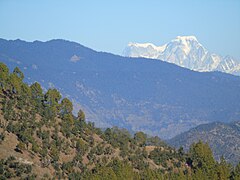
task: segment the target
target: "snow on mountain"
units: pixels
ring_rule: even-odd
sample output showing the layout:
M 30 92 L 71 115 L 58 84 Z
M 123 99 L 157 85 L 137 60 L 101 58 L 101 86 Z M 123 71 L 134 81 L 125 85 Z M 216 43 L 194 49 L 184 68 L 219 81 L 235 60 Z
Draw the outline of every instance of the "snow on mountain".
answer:
M 168 43 L 161 46 L 157 46 L 151 43 L 129 43 L 123 52 L 123 56 L 134 57 L 141 57 L 154 59 L 158 59 L 172 63 L 176 64 L 182 67 L 197 71 L 220 71 L 231 74 L 240 75 L 240 64 L 237 60 L 230 56 L 223 57 L 214 53 L 209 52 L 202 44 L 198 42 L 197 38 L 194 36 L 178 36 Z
M 138 43 L 134 43 L 130 42 L 128 45 L 128 48 L 125 49 L 123 53 L 127 56 L 136 57 L 141 57 L 157 59 L 160 53 L 164 51 L 166 47 L 166 45 L 162 46 L 155 46 L 154 44 L 150 43 L 141 43 L 143 44 Z

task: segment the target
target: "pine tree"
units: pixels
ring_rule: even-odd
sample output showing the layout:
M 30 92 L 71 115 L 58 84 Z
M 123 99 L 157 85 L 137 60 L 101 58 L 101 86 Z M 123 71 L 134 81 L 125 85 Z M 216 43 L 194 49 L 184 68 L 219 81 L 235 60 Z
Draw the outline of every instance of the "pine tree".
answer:
M 199 143 L 193 144 L 191 146 L 189 152 L 191 161 L 191 165 L 194 170 L 199 173 L 202 173 L 206 175 L 210 178 L 214 178 L 212 177 L 216 174 L 215 167 L 216 164 L 211 150 L 208 144 L 201 141 L 197 142 Z

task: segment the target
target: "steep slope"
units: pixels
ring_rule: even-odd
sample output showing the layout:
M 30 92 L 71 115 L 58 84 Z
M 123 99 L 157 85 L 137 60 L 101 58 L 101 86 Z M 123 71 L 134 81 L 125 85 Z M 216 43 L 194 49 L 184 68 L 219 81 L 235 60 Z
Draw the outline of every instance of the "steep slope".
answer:
M 152 135 L 158 135 L 163 138 L 170 138 L 177 134 L 203 123 L 216 121 L 216 120 L 228 122 L 234 120 L 238 120 L 240 112 L 240 78 L 235 76 L 216 72 L 212 73 L 202 73 L 191 71 L 163 61 L 148 60 L 143 58 L 128 58 L 100 52 L 96 52 L 77 43 L 61 40 L 53 40 L 46 42 L 35 41 L 33 42 L 25 42 L 20 40 L 8 41 L 2 39 L 0 42 L 0 60 L 8 64 L 12 70 L 16 65 L 23 69 L 27 82 L 39 81 L 46 89 L 49 87 L 55 87 L 61 92 L 63 96 L 69 97 L 74 103 L 76 110 L 80 107 L 85 111 L 87 120 L 93 120 L 98 127 L 118 126 L 134 131 L 140 130 Z
M 214 160 L 211 150 L 208 145 L 201 142 L 192 145 L 192 150 L 187 154 L 180 149 L 178 151 L 168 146 L 157 137 L 148 137 L 142 132 L 136 132 L 133 137 L 126 129 L 110 128 L 103 131 L 95 127 L 93 123 L 86 123 L 84 113 L 81 109 L 76 117 L 72 113 L 73 105 L 69 99 L 65 98 L 62 99 L 60 93 L 55 89 L 49 89 L 44 93 L 39 83 L 36 82 L 30 85 L 23 83 L 24 75 L 20 69 L 16 67 L 11 74 L 6 64 L 0 63 L 0 179 L 77 179 L 81 180 L 90 179 L 116 180 L 129 179 L 141 180 L 144 179 L 157 179 L 161 180 L 166 179 L 197 179 L 201 178 L 206 179 L 238 179 L 240 175 L 240 162 L 235 168 L 227 164 L 224 159 L 219 163 Z
M 126 130 L 116 129 L 108 129 L 104 132 L 94 127 L 93 123 L 86 123 L 84 112 L 80 110 L 77 117 L 73 116 L 72 111 L 72 103 L 67 98 L 61 99 L 59 92 L 55 89 L 50 89 L 44 94 L 40 85 L 35 83 L 30 86 L 22 82 L 24 75 L 18 68 L 14 69 L 13 73 L 9 73 L 8 68 L 2 63 L 0 63 L 0 162 L 0 179 L 100 179 L 108 179 L 108 177 L 115 179 L 139 179 L 146 174 L 146 171 L 150 173 L 147 178 L 154 176 L 159 177 L 156 179 L 164 179 L 175 173 L 176 178 L 182 171 L 187 169 L 184 165 L 185 159 L 181 157 L 175 150 L 167 146 L 158 138 L 148 138 L 144 133 L 140 132 L 136 133 L 133 138 Z M 160 156 L 165 156 L 161 163 L 156 161 Z M 146 146 L 147 143 L 154 147 Z M 166 168 L 172 168 L 171 172 Z
M 150 43 L 146 43 L 142 44 L 138 43 L 129 43 L 127 47 L 123 50 L 123 55 L 129 57 L 141 57 L 159 59 L 168 62 L 173 63 L 186 68 L 197 71 L 219 71 L 236 75 L 240 75 L 240 62 L 232 57 L 228 56 L 222 57 L 214 53 L 209 52 L 206 48 L 204 48 L 202 44 L 200 44 L 195 36 L 177 36 L 175 39 L 166 44 L 162 46 L 156 46 Z
M 201 140 L 208 143 L 212 149 L 215 157 L 216 159 L 220 160 L 221 156 L 223 155 L 226 159 L 228 161 L 235 164 L 239 162 L 240 160 L 240 121 L 236 121 L 238 122 L 228 123 L 230 124 L 222 123 L 218 123 L 220 122 L 215 123 L 200 125 L 171 139 L 169 142 L 172 146 L 178 147 L 182 146 L 185 150 L 189 149 L 190 145 L 195 142 L 195 143 Z

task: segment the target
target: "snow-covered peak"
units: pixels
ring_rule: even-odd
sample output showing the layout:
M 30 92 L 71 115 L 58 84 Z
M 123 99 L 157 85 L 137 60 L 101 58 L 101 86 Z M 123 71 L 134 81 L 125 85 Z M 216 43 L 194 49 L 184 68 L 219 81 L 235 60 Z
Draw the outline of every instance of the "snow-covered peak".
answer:
M 133 57 L 138 57 L 151 58 L 155 59 L 159 57 L 157 56 L 164 51 L 166 47 L 166 45 L 161 46 L 157 46 L 151 43 L 136 43 L 130 42 L 124 50 L 123 52 L 124 56 Z
M 194 36 L 177 36 L 176 38 L 177 40 L 186 41 L 198 41 L 196 37 Z
M 127 46 L 129 47 L 142 48 L 152 48 L 160 52 L 164 51 L 166 46 L 166 45 L 161 46 L 157 46 L 151 43 L 137 43 L 129 42 Z
M 142 57 L 147 58 L 158 59 L 162 60 L 179 65 L 179 66 L 198 71 L 216 71 L 216 70 L 228 73 L 234 74 L 240 74 L 240 72 L 238 73 L 237 72 L 240 66 L 240 62 L 229 56 L 225 57 L 222 57 L 214 53 L 210 53 L 202 44 L 200 44 L 195 36 L 177 36 L 176 38 L 165 44 L 161 46 L 157 46 L 151 43 L 132 43 L 134 42 L 129 43 L 127 47 L 124 49 L 123 54 L 124 56 L 133 57 Z
M 202 45 L 198 42 L 196 37 L 194 36 L 177 36 L 177 37 L 168 43 L 161 46 L 157 46 L 151 43 L 136 43 L 132 42 L 128 43 L 127 47 L 124 49 L 123 54 L 125 56 L 136 57 L 155 58 L 159 58 L 157 57 L 165 51 L 169 51 L 169 49 L 180 49 L 187 55 L 195 46 L 198 50 L 199 47 L 201 47 L 205 50 Z M 155 54 L 158 53 L 158 55 Z
M 177 37 L 168 43 L 167 44 L 167 51 L 175 52 L 176 48 L 180 54 L 180 50 L 181 51 L 187 56 L 192 53 L 192 52 L 197 51 L 200 49 L 205 53 L 208 51 L 200 44 L 195 36 L 177 36 Z
M 155 45 L 151 43 L 136 43 L 130 42 L 129 41 L 128 46 L 141 47 L 146 48 L 150 46 L 155 47 Z

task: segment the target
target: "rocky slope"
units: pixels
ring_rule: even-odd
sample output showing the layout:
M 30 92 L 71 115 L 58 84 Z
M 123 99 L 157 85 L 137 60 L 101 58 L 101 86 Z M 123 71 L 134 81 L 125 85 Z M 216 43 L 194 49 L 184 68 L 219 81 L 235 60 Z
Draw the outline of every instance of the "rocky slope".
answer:
M 212 149 L 215 157 L 216 159 L 220 160 L 221 156 L 225 156 L 226 160 L 234 164 L 238 163 L 240 160 L 240 121 L 235 121 L 237 122 L 229 123 L 230 124 L 215 122 L 217 123 L 206 124 L 197 126 L 197 127 L 192 129 L 177 136 L 168 141 L 172 146 L 178 147 L 182 146 L 185 150 L 188 150 L 191 144 L 197 142 L 201 140 L 208 143 Z

